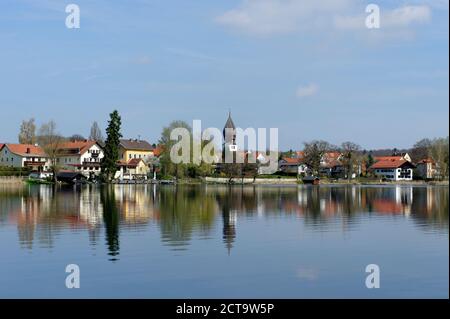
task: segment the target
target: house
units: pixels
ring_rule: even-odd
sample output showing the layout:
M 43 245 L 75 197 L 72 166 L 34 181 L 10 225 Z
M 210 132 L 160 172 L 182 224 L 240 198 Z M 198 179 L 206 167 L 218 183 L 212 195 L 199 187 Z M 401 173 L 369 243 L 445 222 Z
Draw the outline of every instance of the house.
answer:
M 333 151 L 329 152 L 327 152 L 322 155 L 320 162 L 319 174 L 321 175 L 325 175 L 329 177 L 339 177 L 343 175 L 345 170 L 342 162 L 343 154 L 339 152 Z
M 437 177 L 439 175 L 438 168 L 435 162 L 432 158 L 425 158 L 427 159 L 423 159 L 416 164 L 416 171 L 417 175 L 423 179 L 433 179 Z
M 58 181 L 63 182 L 69 184 L 81 184 L 86 182 L 86 177 L 83 173 L 70 171 L 62 171 L 57 173 L 57 177 Z
M 147 177 L 150 172 L 149 166 L 145 163 L 143 159 L 139 158 L 136 159 L 132 158 L 128 162 L 124 161 L 119 161 L 118 165 L 119 169 L 115 177 L 117 179 L 124 179 L 128 180 L 141 179 L 147 179 Z
M 47 156 L 42 148 L 36 145 L 26 144 L 2 144 L 0 151 L 0 166 L 6 166 L 18 168 L 28 168 L 34 171 L 48 171 L 50 167 L 50 163 Z
M 132 159 L 143 159 L 146 164 L 154 157 L 154 148 L 151 144 L 146 141 L 138 139 L 121 139 L 119 149 L 119 160 L 127 162 Z
M 409 181 L 413 179 L 413 169 L 415 166 L 410 162 L 405 159 L 391 158 L 378 161 L 369 168 L 376 175 L 383 179 L 391 181 Z
M 284 157 L 286 158 L 282 158 L 279 162 L 279 170 L 284 173 L 289 174 L 293 174 L 306 175 L 308 172 L 308 167 L 303 163 L 303 159 L 301 158 L 296 158 Z
M 101 161 L 104 156 L 102 147 L 95 141 L 83 140 L 85 141 L 75 141 L 62 143 L 58 148 L 57 157 L 57 162 L 62 169 L 76 171 L 88 176 L 98 176 L 101 171 Z
M 398 154 L 394 154 L 390 156 L 377 156 L 373 157 L 375 162 L 379 161 L 388 160 L 405 160 L 409 162 L 412 162 L 412 160 L 409 154 L 407 153 L 402 153 Z

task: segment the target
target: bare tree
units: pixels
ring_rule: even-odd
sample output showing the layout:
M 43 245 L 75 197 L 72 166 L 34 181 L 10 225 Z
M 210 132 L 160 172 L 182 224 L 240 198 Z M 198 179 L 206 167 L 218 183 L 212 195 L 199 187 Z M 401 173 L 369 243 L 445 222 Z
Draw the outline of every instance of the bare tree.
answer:
M 49 122 L 44 124 L 40 127 L 39 132 L 38 140 L 40 145 L 44 151 L 47 155 L 51 165 L 51 169 L 53 174 L 53 179 L 56 184 L 57 181 L 57 174 L 59 169 L 57 160 L 58 156 L 58 151 L 61 144 L 63 140 L 62 136 L 56 131 L 56 124 L 53 120 Z
M 448 136 L 445 138 L 437 138 L 433 140 L 430 148 L 430 152 L 432 157 L 438 166 L 439 176 L 440 179 L 444 179 L 448 178 L 449 172 L 449 138 Z
M 343 162 L 347 176 L 348 179 L 350 180 L 352 177 L 355 165 L 359 164 L 358 161 L 358 153 L 360 149 L 360 146 L 352 142 L 344 142 L 341 146 L 343 157 Z
M 82 141 L 86 140 L 86 138 L 80 134 L 75 134 L 70 137 L 69 138 L 70 141 L 73 142 Z
M 101 143 L 104 142 L 104 139 L 99 126 L 97 122 L 95 121 L 92 125 L 90 132 L 89 139 L 90 140 L 96 141 Z
M 22 144 L 35 144 L 36 142 L 36 129 L 35 120 L 36 119 L 32 118 L 27 121 L 26 120 L 22 121 L 21 127 L 20 128 L 20 132 L 18 136 L 19 143 Z
M 304 162 L 313 173 L 314 174 L 319 174 L 320 164 L 321 160 L 324 154 L 328 151 L 336 149 L 336 147 L 325 141 L 321 140 L 316 140 L 304 143 Z

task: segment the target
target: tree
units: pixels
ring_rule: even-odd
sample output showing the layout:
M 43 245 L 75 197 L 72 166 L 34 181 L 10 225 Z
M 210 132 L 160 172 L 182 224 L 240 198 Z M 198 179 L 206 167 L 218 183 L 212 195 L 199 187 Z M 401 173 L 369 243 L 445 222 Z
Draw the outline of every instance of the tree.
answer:
M 411 153 L 412 161 L 417 163 L 417 162 L 430 156 L 430 151 L 433 141 L 427 138 L 424 138 L 414 144 L 412 150 L 411 148 Z
M 344 165 L 347 177 L 350 180 L 352 177 L 355 165 L 359 164 L 358 161 L 358 153 L 356 153 L 360 150 L 360 146 L 352 142 L 344 142 L 341 146 L 341 151 L 343 155 L 343 160 L 342 160 Z
M 56 128 L 56 124 L 53 120 L 47 123 L 42 125 L 39 130 L 38 142 L 46 154 L 51 165 L 51 169 L 53 174 L 53 179 L 56 184 L 57 181 L 57 174 L 59 170 L 58 163 L 58 152 L 60 145 L 63 141 L 63 137 L 57 132 Z
M 373 153 L 369 153 L 367 157 L 366 164 L 367 172 L 370 170 L 368 170 L 375 162 L 375 160 L 372 154 Z
M 96 121 L 92 124 L 89 137 L 89 140 L 96 141 L 102 143 L 104 142 L 104 139 L 99 126 L 97 122 Z
M 317 175 L 319 172 L 321 159 L 326 152 L 336 148 L 329 143 L 325 141 L 321 140 L 316 140 L 304 143 L 304 161 L 313 174 Z
M 163 128 L 159 142 L 159 144 L 162 148 L 162 152 L 160 156 L 160 165 L 163 176 L 174 176 L 180 178 L 184 176 L 187 169 L 187 164 L 176 164 L 172 162 L 170 155 L 172 148 L 176 143 L 176 141 L 170 139 L 171 132 L 177 128 L 183 128 L 187 129 L 192 134 L 192 128 L 187 123 L 183 121 L 178 120 L 176 121 L 172 121 L 168 126 Z M 191 160 L 192 158 L 192 146 L 191 148 Z
M 438 166 L 439 176 L 441 179 L 448 178 L 449 172 L 449 138 L 448 136 L 445 138 L 437 138 L 433 140 L 430 148 L 430 152 L 431 156 Z
M 35 120 L 36 119 L 32 118 L 27 121 L 22 121 L 18 138 L 20 144 L 30 144 L 34 145 L 36 142 L 36 129 Z
M 110 115 L 110 119 L 108 122 L 108 128 L 106 129 L 107 137 L 105 142 L 104 153 L 104 157 L 101 163 L 102 174 L 104 179 L 109 182 L 114 177 L 117 170 L 117 162 L 119 159 L 119 153 L 120 139 L 122 138 L 121 129 L 121 118 L 117 110 L 114 110 Z
M 69 141 L 73 142 L 82 141 L 86 140 L 87 139 L 83 136 L 79 134 L 76 134 L 72 135 L 70 138 L 69 136 Z

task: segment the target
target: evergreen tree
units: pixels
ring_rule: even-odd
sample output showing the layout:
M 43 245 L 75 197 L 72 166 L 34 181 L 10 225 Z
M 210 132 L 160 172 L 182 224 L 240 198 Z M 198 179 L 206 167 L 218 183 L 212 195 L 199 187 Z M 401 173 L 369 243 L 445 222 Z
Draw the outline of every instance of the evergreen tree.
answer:
M 119 150 L 120 140 L 122 136 L 120 132 L 121 126 L 121 118 L 117 110 L 114 110 L 110 115 L 110 119 L 106 130 L 107 138 L 105 142 L 104 153 L 104 157 L 101 164 L 102 172 L 103 176 L 106 181 L 110 181 L 114 176 L 117 170 L 117 162 L 119 159 Z

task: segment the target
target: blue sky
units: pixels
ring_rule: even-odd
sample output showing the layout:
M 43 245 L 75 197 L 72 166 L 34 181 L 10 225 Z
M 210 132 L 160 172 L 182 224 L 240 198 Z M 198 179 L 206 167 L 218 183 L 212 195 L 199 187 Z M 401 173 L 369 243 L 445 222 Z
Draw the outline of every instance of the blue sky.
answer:
M 449 128 L 448 0 L 378 1 L 324 0 L 236 0 L 220 1 L 198 0 L 99 0 L 95 1 L 79 0 L 2 0 L 0 6 L 0 107 L 2 111 L 0 142 L 15 142 L 21 120 L 35 116 L 38 125 L 54 118 L 61 133 L 67 135 L 78 133 L 87 136 L 94 119 L 105 129 L 108 114 L 117 107 L 122 116 L 124 137 L 135 138 L 139 135 L 153 143 L 158 139 L 162 128 L 172 120 L 202 120 L 204 127 L 223 127 L 230 108 L 236 124 L 241 127 L 278 127 L 281 149 L 300 149 L 304 140 L 323 139 L 336 144 L 349 140 L 360 144 L 363 148 L 408 147 L 423 137 L 447 136 Z M 381 29 L 368 29 L 364 26 L 365 8 L 368 3 L 377 3 L 381 11 Z M 81 10 L 81 29 L 66 29 L 65 6 L 70 3 L 78 4 Z

